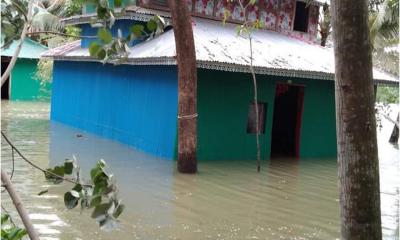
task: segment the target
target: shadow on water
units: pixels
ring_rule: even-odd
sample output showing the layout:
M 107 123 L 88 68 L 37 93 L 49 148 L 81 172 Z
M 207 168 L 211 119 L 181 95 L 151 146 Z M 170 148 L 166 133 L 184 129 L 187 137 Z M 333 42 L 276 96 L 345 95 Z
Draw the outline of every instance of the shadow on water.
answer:
M 175 161 L 154 157 L 117 142 L 110 141 L 62 124 L 48 121 L 48 107 L 40 103 L 2 103 L 2 128 L 8 132 L 12 141 L 25 153 L 38 164 L 45 167 L 63 162 L 65 158 L 76 156 L 85 176 L 99 159 L 105 159 L 116 177 L 121 197 L 127 207 L 121 218 L 121 226 L 119 230 L 109 233 L 99 230 L 87 210 L 80 215 L 79 210 L 67 211 L 63 204 L 62 194 L 73 186 L 66 184 L 50 185 L 44 181 L 42 174 L 34 171 L 19 161 L 18 168 L 14 181 L 23 192 L 22 197 L 43 239 L 334 239 L 339 237 L 339 208 L 337 184 L 337 159 L 276 159 L 262 161 L 262 172 L 257 174 L 255 161 L 199 161 L 199 173 L 194 175 L 177 174 Z M 387 144 L 381 148 L 381 160 L 382 220 L 385 239 L 395 239 L 398 228 L 398 198 L 399 172 L 397 156 L 398 150 Z M 10 166 L 9 151 L 2 143 L 2 163 L 8 170 Z M 6 196 L 2 195 L 5 203 L 9 209 L 13 209 L 11 203 Z M 40 197 L 36 194 L 44 189 L 49 189 L 49 193 Z

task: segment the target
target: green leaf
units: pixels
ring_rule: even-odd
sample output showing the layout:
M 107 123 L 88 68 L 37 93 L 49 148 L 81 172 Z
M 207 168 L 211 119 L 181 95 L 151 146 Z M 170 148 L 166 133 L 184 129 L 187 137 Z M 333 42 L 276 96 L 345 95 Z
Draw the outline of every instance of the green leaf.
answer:
M 98 167 L 102 169 L 103 168 L 106 166 L 106 162 L 102 159 L 100 159 L 97 164 Z
M 140 37 L 142 34 L 144 30 L 144 26 L 139 24 L 136 24 L 130 27 L 130 32 L 134 34 L 136 37 Z
M 53 169 L 49 168 L 45 170 L 49 171 L 44 173 L 45 175 L 46 180 L 52 181 L 56 184 L 61 182 L 63 181 L 62 177 L 64 176 L 64 166 L 57 166 Z M 52 173 L 54 174 L 51 174 Z M 56 175 L 58 176 L 55 176 Z
M 63 177 L 65 172 L 64 166 L 56 166 L 53 171 L 53 173 L 61 177 Z
M 97 54 L 101 47 L 97 42 L 92 42 L 89 47 L 89 50 L 90 56 L 95 57 L 97 57 Z
M 74 166 L 73 161 L 74 160 L 66 160 L 64 163 L 64 170 L 65 174 L 72 174 Z
M 5 224 L 10 218 L 11 217 L 7 214 L 1 214 L 1 225 Z
M 108 182 L 109 178 L 104 171 L 101 170 L 99 173 L 100 174 L 97 174 L 93 180 L 94 184 L 97 184 L 103 182 Z
M 72 196 L 74 196 L 76 198 L 80 198 L 80 196 L 79 192 L 75 191 L 76 190 L 71 190 L 70 192 Z
M 157 28 L 157 22 L 155 20 L 151 19 L 151 20 L 147 22 L 147 29 L 152 32 L 154 32 Z
M 104 59 L 106 57 L 106 53 L 105 49 L 100 49 L 100 50 L 97 55 L 98 59 Z
M 162 25 L 163 29 L 165 25 L 165 19 L 162 17 L 158 15 L 155 15 L 153 19 L 157 22 Z
M 1 229 L 1 239 L 8 239 L 8 237 L 9 239 L 8 234 L 5 230 Z
M 106 215 L 110 204 L 108 203 L 103 203 L 105 204 L 101 204 L 97 206 L 96 206 L 92 213 L 91 217 L 93 218 L 97 218 L 103 215 Z
M 123 211 L 125 207 L 125 205 L 121 204 L 115 209 L 115 210 L 113 214 L 114 219 L 115 218 L 118 218 Z
M 28 233 L 26 231 L 25 229 L 16 228 L 16 227 L 12 229 L 9 233 L 8 239 L 11 240 L 19 240 Z
M 107 185 L 108 185 L 106 181 L 100 181 L 96 183 L 95 184 L 93 192 L 94 195 L 98 195 L 103 194 L 106 189 L 107 189 Z
M 114 7 L 118 7 L 116 8 L 121 7 L 122 3 L 122 0 L 114 0 Z
M 98 6 L 97 11 L 97 15 L 99 19 L 103 19 L 105 18 L 107 13 L 107 9 L 102 7 Z
M 27 236 L 27 232 L 26 229 L 20 229 L 17 234 L 16 237 L 16 239 L 22 239 L 26 234 Z
M 98 176 L 97 175 L 101 173 L 103 171 L 98 167 L 96 167 L 92 169 L 90 173 L 91 177 L 91 179 L 94 183 L 94 179 Z
M 79 198 L 77 198 L 73 195 L 72 194 L 70 190 L 69 192 L 65 193 L 64 198 L 64 202 L 65 206 L 69 209 L 72 209 L 76 207 L 78 203 Z
M 111 33 L 108 29 L 104 28 L 100 28 L 98 31 L 98 36 L 100 39 L 102 41 L 107 44 L 111 42 L 112 40 L 112 35 Z
M 54 176 L 48 173 L 48 172 L 52 172 L 53 169 L 49 168 L 46 169 L 47 172 L 44 172 L 44 173 L 46 180 L 51 180 Z
M 93 197 L 90 203 L 90 207 L 95 207 L 101 203 L 102 199 L 101 195 L 96 195 L 98 196 Z
M 81 192 L 82 190 L 82 185 L 81 184 L 77 184 L 71 189 L 76 191 L 78 192 Z

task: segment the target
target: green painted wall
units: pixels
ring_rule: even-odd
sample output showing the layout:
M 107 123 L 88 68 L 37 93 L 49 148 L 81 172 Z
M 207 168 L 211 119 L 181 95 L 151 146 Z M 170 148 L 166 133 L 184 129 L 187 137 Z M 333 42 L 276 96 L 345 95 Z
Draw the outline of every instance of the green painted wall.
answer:
M 336 141 L 336 127 L 335 106 L 334 81 L 318 80 L 297 80 L 296 82 L 303 83 L 306 85 L 305 90 L 304 100 L 303 119 L 301 135 L 300 156 L 304 158 L 318 158 L 336 157 L 337 148 Z
M 256 159 L 255 135 L 246 133 L 248 109 L 253 97 L 253 86 L 250 74 L 215 71 L 199 69 L 198 74 L 198 160 L 218 160 Z M 270 155 L 270 141 L 273 117 L 273 109 L 276 83 L 291 80 L 294 84 L 305 84 L 303 120 L 302 124 L 300 154 L 301 158 L 314 157 L 336 157 L 335 113 L 334 102 L 334 85 L 333 81 L 303 79 L 259 75 L 258 80 L 258 87 L 259 101 L 267 102 L 266 130 L 264 135 L 260 135 L 263 159 L 268 159 Z
M 45 101 L 49 101 L 51 93 L 51 84 L 49 83 L 42 84 L 39 80 L 35 78 L 35 74 L 37 70 L 37 59 L 18 59 L 12 71 L 11 76 L 11 100 L 19 100 L 28 101 L 32 100 Z

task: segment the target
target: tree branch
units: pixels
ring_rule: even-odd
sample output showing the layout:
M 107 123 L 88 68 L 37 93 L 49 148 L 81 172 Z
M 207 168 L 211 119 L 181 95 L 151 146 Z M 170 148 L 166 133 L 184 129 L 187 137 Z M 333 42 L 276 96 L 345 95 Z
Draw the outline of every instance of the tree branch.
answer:
M 74 184 L 79 184 L 83 186 L 87 186 L 91 187 L 93 185 L 80 183 L 79 181 L 78 181 L 61 176 L 42 168 L 38 166 L 31 161 L 26 158 L 11 142 L 4 133 L 5 132 L 1 131 L 1 135 L 3 136 L 5 140 L 15 151 L 21 158 L 33 167 L 41 171 L 46 174 L 51 175 L 55 177 Z
M 67 37 L 82 38 L 86 38 L 95 39 L 99 37 L 95 36 L 84 36 L 69 34 L 59 32 L 51 31 L 37 31 L 33 32 L 30 32 L 26 34 L 28 35 L 32 35 L 47 34 L 51 34 L 63 36 Z
M 11 198 L 22 221 L 31 240 L 39 240 L 39 236 L 37 232 L 34 228 L 32 223 L 26 210 L 22 204 L 18 194 L 12 184 L 6 172 L 2 169 L 1 172 L 1 180 L 4 186 L 7 190 Z
M 387 115 L 383 113 L 378 113 L 381 115 L 386 119 L 397 126 L 399 129 L 400 127 L 400 123 L 399 122 L 392 119 Z

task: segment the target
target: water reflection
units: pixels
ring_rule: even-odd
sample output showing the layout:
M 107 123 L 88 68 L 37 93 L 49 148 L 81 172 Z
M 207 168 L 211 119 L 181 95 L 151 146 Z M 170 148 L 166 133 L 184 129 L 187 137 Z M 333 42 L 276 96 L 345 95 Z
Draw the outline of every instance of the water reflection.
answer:
M 68 211 L 64 208 L 62 194 L 70 188 L 69 184 L 53 185 L 45 182 L 43 176 L 19 160 L 16 163 L 17 168 L 14 180 L 35 224 L 43 239 L 334 239 L 339 237 L 339 208 L 337 184 L 337 164 L 335 159 L 306 159 L 296 160 L 278 159 L 262 162 L 262 172 L 257 174 L 255 161 L 230 161 L 200 162 L 200 172 L 196 175 L 178 174 L 175 170 L 175 162 L 164 159 L 155 158 L 125 145 L 99 138 L 91 134 L 57 123 L 48 121 L 48 105 L 41 103 L 18 103 L 2 102 L 2 128 L 6 130 L 12 141 L 31 159 L 41 166 L 53 165 L 61 162 L 75 154 L 86 176 L 90 168 L 101 158 L 106 160 L 117 178 L 121 197 L 127 206 L 122 216 L 120 229 L 111 233 L 102 232 L 90 217 L 90 212 L 86 211 L 81 214 L 78 210 Z M 381 140 L 380 155 L 382 214 L 383 230 L 385 239 L 395 239 L 398 234 L 399 184 L 400 178 L 398 156 L 398 150 Z M 10 149 L 2 143 L 2 163 L 4 168 L 10 169 Z M 2 194 L 3 202 L 9 210 L 14 210 L 7 195 Z M 36 193 L 49 188 L 49 193 L 38 197 Z

